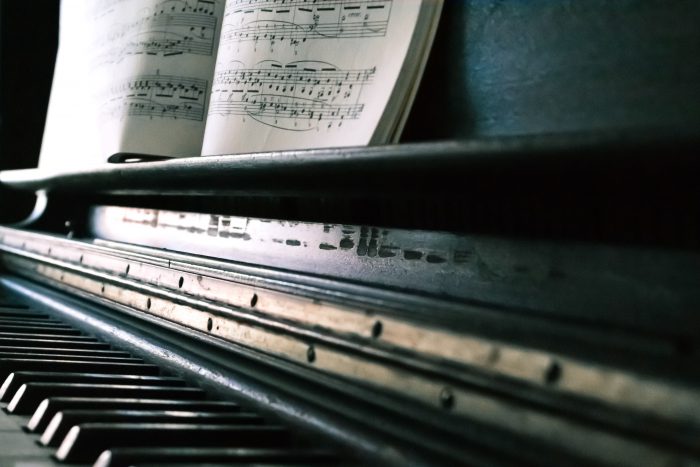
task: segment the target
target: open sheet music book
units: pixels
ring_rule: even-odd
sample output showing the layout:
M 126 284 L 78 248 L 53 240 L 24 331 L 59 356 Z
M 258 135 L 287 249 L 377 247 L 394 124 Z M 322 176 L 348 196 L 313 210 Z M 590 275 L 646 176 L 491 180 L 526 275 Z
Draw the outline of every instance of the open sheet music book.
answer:
M 64 0 L 62 4 L 59 48 L 39 168 L 58 170 L 101 164 L 116 152 L 175 156 L 207 155 L 386 143 L 398 138 L 420 78 L 439 18 L 442 0 Z

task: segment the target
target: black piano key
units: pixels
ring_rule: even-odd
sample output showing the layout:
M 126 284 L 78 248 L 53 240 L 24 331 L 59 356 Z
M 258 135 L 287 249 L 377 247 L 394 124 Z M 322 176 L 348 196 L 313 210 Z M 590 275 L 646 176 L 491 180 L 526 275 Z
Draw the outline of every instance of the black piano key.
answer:
M 146 386 L 107 384 L 54 383 L 53 383 L 25 383 L 19 388 L 5 409 L 10 413 L 21 415 L 27 415 L 33 413 L 44 399 L 51 397 L 88 397 L 105 398 L 109 397 L 122 398 L 173 399 L 202 399 L 206 397 L 206 393 L 199 388 Z
M 0 308 L 22 308 L 27 309 L 30 307 L 23 302 L 16 299 L 14 295 L 8 294 L 3 294 L 0 298 Z
M 162 447 L 152 447 L 148 448 L 115 448 L 104 451 L 95 462 L 93 467 L 128 467 L 132 465 L 140 465 L 144 463 L 169 463 L 201 465 L 201 463 L 222 463 L 226 465 L 248 463 L 263 464 L 267 465 L 272 463 L 306 465 L 330 464 L 337 465 L 337 460 L 330 451 L 321 449 L 301 448 L 281 449 L 220 448 Z
M 124 363 L 97 361 L 91 361 L 79 359 L 58 359 L 54 358 L 32 359 L 24 358 L 6 359 L 0 359 L 0 380 L 5 380 L 11 372 L 22 371 L 76 372 L 94 373 L 130 374 L 149 375 L 157 375 L 161 372 L 157 366 L 143 363 Z
M 66 327 L 70 326 L 63 321 L 56 318 L 49 316 L 4 316 L 0 315 L 0 323 L 4 323 L 13 324 L 23 325 L 26 323 L 39 323 L 40 325 L 44 323 L 59 324 Z
M 69 410 L 58 412 L 51 421 L 45 430 L 39 441 L 42 445 L 55 447 L 59 445 L 73 426 L 85 423 L 183 423 L 192 424 L 196 423 L 209 425 L 216 424 L 227 424 L 232 426 L 253 425 L 265 425 L 265 420 L 258 415 L 250 413 L 234 412 L 208 412 L 163 410 L 159 411 L 109 410 Z
M 43 347 L 38 346 L 34 347 L 20 347 L 0 346 L 0 355 L 9 353 L 16 354 L 26 354 L 30 355 L 43 354 L 52 354 L 76 356 L 92 356 L 97 357 L 102 356 L 107 357 L 134 358 L 127 352 L 118 350 L 102 349 L 75 349 L 65 348 Z
M 69 355 L 51 351 L 40 353 L 1 352 L 0 353 L 0 362 L 7 360 L 23 359 L 30 360 L 40 360 L 51 359 L 67 361 L 81 361 L 121 363 L 142 363 L 143 359 L 132 357 L 117 357 L 93 355 Z
M 121 398 L 92 398 L 51 397 L 41 402 L 25 427 L 28 432 L 42 433 L 58 411 L 69 410 L 181 410 L 215 412 L 230 412 L 241 411 L 241 407 L 234 402 L 222 401 L 208 401 L 161 399 L 149 399 L 141 398 L 137 399 Z
M 35 317 L 40 318 L 42 317 L 49 318 L 49 314 L 32 310 L 20 308 L 0 308 L 0 317 L 16 318 L 31 317 Z
M 259 463 L 261 462 L 250 463 L 246 461 L 233 463 L 231 462 L 219 463 L 215 462 L 199 463 L 191 463 L 187 462 L 183 463 L 174 463 L 170 462 L 166 463 L 156 462 L 152 462 L 133 464 L 129 467 L 229 467 L 233 465 L 241 467 L 301 467 L 308 464 L 288 463 L 283 464 L 275 463 Z
M 308 465 L 319 466 L 330 466 L 337 467 L 343 465 L 337 462 L 311 462 L 287 462 L 283 463 L 271 462 L 250 462 L 246 460 L 240 461 L 212 462 L 201 463 L 199 462 L 176 462 L 160 462 L 156 461 L 150 462 L 140 462 L 135 464 L 131 464 L 130 467 L 229 467 L 233 466 L 244 467 L 303 467 Z M 45 466 L 52 467 L 54 466 Z
M 3 333 L 10 334 L 8 333 L 13 333 L 36 335 L 62 335 L 66 336 L 75 335 L 80 335 L 83 333 L 76 329 L 70 327 L 56 328 L 50 326 L 34 325 L 9 325 L 0 327 Z
M 0 402 L 8 402 L 16 392 L 22 384 L 30 382 L 79 383 L 122 384 L 151 385 L 158 386 L 184 386 L 186 383 L 182 379 L 174 377 L 119 374 L 83 373 L 47 372 L 14 372 L 7 377 L 0 388 Z
M 5 330 L 0 327 L 0 339 L 8 338 L 19 339 L 70 339 L 80 341 L 97 342 L 97 339 L 91 336 L 82 336 L 74 333 L 68 334 L 64 334 L 54 333 L 48 334 L 41 332 L 5 332 Z
M 46 317 L 47 318 L 39 317 L 0 317 L 0 329 L 5 325 L 42 325 L 68 327 L 65 323 L 55 319 Z
M 21 301 L 16 300 L 15 298 L 11 296 L 4 295 L 0 297 L 0 309 L 10 309 L 14 308 L 25 309 L 29 309 L 29 306 L 25 303 Z
M 110 345 L 106 343 L 93 340 L 78 340 L 70 338 L 34 337 L 36 338 L 0 338 L 0 345 L 7 346 L 17 346 L 21 347 L 26 346 L 34 346 L 60 348 L 71 348 L 76 349 L 80 348 L 89 349 L 109 349 Z
M 85 423 L 71 428 L 55 454 L 57 460 L 65 462 L 94 462 L 100 453 L 111 447 L 177 446 L 200 447 L 226 446 L 231 447 L 284 447 L 290 440 L 289 432 L 284 428 L 276 426 L 254 426 L 248 427 L 193 424 L 142 424 L 120 423 Z

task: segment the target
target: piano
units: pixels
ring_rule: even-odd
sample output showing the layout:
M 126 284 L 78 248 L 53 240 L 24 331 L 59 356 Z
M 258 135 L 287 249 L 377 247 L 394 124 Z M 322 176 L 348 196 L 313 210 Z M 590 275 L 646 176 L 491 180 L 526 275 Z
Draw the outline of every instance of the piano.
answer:
M 689 2 L 493 2 L 447 2 L 433 53 L 402 143 L 396 145 L 157 160 L 131 155 L 104 167 L 49 175 L 34 168 L 42 125 L 36 124 L 30 141 L 13 129 L 27 105 L 5 96 L 19 72 L 8 66 L 21 59 L 26 66 L 47 67 L 42 59 L 6 53 L 19 37 L 39 43 L 50 56 L 53 38 L 17 36 L 29 5 L 0 3 L 3 102 L 0 198 L 0 466 L 387 465 L 559 466 L 564 465 L 696 465 L 700 463 L 699 307 L 700 303 L 700 221 L 697 194 L 700 111 L 698 107 L 697 5 Z M 38 114 L 42 114 L 51 73 L 22 74 L 37 87 Z M 56 27 L 54 3 L 47 8 L 44 33 Z

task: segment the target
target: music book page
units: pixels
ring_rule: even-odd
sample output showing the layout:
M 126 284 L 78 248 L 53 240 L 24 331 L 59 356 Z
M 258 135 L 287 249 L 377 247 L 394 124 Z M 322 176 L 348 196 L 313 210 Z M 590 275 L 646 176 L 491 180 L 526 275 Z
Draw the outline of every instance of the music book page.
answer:
M 178 157 L 188 156 L 385 143 L 397 138 L 422 72 L 439 16 L 441 0 L 66 0 L 62 1 L 59 49 L 39 168 L 62 170 L 104 164 L 114 153 L 129 153 Z
M 203 154 L 214 154 L 368 144 L 375 133 L 394 89 L 417 25 L 421 8 L 435 9 L 436 2 L 395 0 L 310 1 L 303 0 L 227 0 L 203 145 Z
M 200 155 L 211 80 L 224 5 L 222 0 L 70 0 L 62 1 L 59 48 L 40 161 L 40 168 L 58 169 L 89 166 L 104 163 L 110 155 L 122 152 L 176 156 Z

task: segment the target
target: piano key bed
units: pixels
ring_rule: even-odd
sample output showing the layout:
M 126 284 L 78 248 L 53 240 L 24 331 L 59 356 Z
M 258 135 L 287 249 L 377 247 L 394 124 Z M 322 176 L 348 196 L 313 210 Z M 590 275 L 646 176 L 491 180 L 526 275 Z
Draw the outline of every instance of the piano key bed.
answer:
M 72 465 L 93 465 L 103 467 L 161 465 L 317 465 L 338 464 L 339 456 L 321 443 L 302 439 L 295 430 L 234 401 L 219 399 L 185 380 L 95 337 L 86 334 L 44 311 L 35 309 L 28 301 L 5 289 L 0 289 L 0 404 L 0 467 Z

